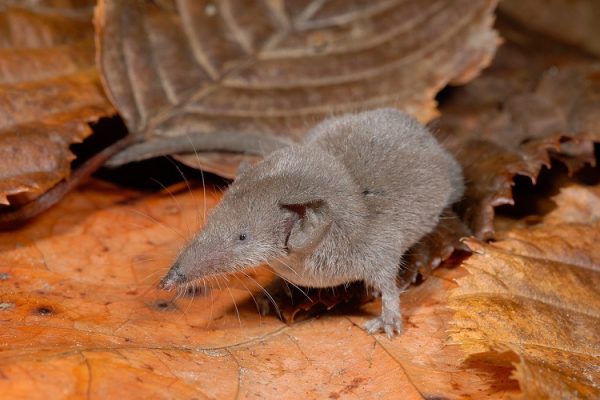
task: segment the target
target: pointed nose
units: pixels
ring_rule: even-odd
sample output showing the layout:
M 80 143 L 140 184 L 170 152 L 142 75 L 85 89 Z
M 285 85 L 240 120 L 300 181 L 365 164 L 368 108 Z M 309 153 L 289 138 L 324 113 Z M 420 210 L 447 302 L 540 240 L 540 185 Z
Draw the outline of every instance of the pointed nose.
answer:
M 171 268 L 165 277 L 160 281 L 159 288 L 165 290 L 169 291 L 173 289 L 186 281 L 185 275 L 180 272 L 180 267 L 178 263 L 175 263 Z

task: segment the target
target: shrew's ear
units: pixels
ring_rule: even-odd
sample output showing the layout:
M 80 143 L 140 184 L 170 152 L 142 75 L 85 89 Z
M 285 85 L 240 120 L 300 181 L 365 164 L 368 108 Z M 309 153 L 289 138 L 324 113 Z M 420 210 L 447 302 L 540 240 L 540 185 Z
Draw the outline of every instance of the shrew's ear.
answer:
M 280 203 L 281 206 L 293 212 L 295 217 L 291 226 L 287 242 L 288 249 L 293 252 L 308 252 L 315 248 L 322 240 L 331 227 L 332 220 L 328 205 L 323 200 L 313 200 L 305 202 Z

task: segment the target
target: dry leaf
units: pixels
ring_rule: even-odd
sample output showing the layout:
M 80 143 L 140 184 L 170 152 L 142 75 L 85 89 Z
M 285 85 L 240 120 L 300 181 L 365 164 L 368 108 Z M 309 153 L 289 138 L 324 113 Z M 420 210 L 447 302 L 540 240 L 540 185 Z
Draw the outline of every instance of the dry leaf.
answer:
M 198 227 L 206 208 L 208 212 L 220 199 L 220 191 L 208 188 L 205 201 L 201 187 L 188 194 L 185 184 L 157 194 L 144 194 L 93 181 L 68 195 L 64 201 L 24 227 L 9 233 L 0 233 L 0 392 L 7 398 L 198 398 L 378 398 L 403 399 L 472 397 L 498 399 L 516 391 L 515 382 L 506 379 L 511 365 L 460 365 L 461 354 L 458 346 L 444 346 L 451 311 L 445 306 L 448 290 L 456 286 L 452 279 L 461 275 L 461 269 L 439 269 L 423 284 L 402 295 L 406 333 L 391 342 L 382 335 L 370 336 L 357 325 L 379 313 L 379 302 L 368 304 L 363 311 L 351 309 L 287 326 L 272 316 L 260 317 L 252 298 L 262 292 L 253 279 L 265 286 L 272 277 L 264 270 L 247 271 L 252 275 L 231 277 L 226 288 L 224 279 L 209 293 L 202 287 L 193 299 L 189 293 L 173 301 L 171 295 L 157 290 L 156 285 L 186 237 Z
M 436 269 L 426 281 L 402 294 L 401 299 L 405 331 L 400 337 L 391 341 L 380 335 L 374 336 L 376 342 L 385 349 L 402 368 L 425 399 L 505 399 L 520 392 L 518 384 L 510 375 L 514 368 L 509 362 L 496 355 L 492 358 L 479 360 L 475 362 L 462 363 L 467 355 L 461 351 L 460 345 L 448 345 L 448 331 L 453 312 L 447 305 L 449 293 L 456 288 L 455 280 L 465 275 L 464 269 L 460 267 L 454 269 L 444 268 Z M 380 311 L 380 302 L 363 305 L 363 309 L 370 315 L 349 317 L 358 325 L 365 323 L 369 317 Z
M 14 2 L 6 1 L 0 6 L 0 96 L 0 205 L 20 205 L 38 196 L 68 176 L 73 155 L 68 149 L 71 144 L 80 142 L 91 133 L 89 123 L 101 117 L 115 114 L 114 110 L 104 95 L 94 63 L 95 56 L 93 30 L 91 19 L 93 1 L 75 2 L 48 2 L 44 5 L 33 2 Z
M 525 175 L 535 181 L 542 167 L 550 167 L 551 158 L 561 160 L 573 173 L 587 163 L 595 163 L 593 141 L 600 141 L 600 65 L 579 54 L 570 52 L 552 42 L 543 42 L 528 32 L 518 31 L 501 23 L 501 33 L 508 37 L 508 43 L 501 47 L 491 67 L 483 72 L 481 76 L 462 87 L 450 89 L 441 99 L 442 116 L 433 124 L 434 130 L 448 147 L 452 149 L 463 166 L 468 191 L 460 207 L 460 218 L 456 218 L 452 211 L 443 216 L 437 229 L 409 251 L 409 262 L 404 281 L 413 281 L 417 269 L 424 278 L 456 249 L 464 250 L 457 241 L 471 234 L 484 239 L 494 238 L 493 219 L 495 206 L 513 204 L 512 189 L 515 175 Z
M 516 228 L 505 233 L 499 242 L 487 245 L 470 239 L 468 243 L 475 253 L 464 265 L 471 274 L 459 280 L 459 288 L 452 293 L 450 304 L 456 312 L 452 337 L 476 360 L 479 353 L 491 350 L 509 350 L 517 354 L 515 378 L 519 381 L 525 399 L 600 398 L 600 291 L 600 254 L 597 244 L 600 239 L 600 186 L 586 188 L 574 186 L 563 189 L 557 199 L 558 208 L 536 225 L 525 228 Z
M 529 176 L 534 182 L 543 166 L 550 168 L 551 157 L 563 161 L 573 172 L 585 164 L 594 162 L 594 142 L 600 142 L 600 64 L 551 43 L 545 42 L 524 31 L 512 31 L 510 27 L 500 30 L 508 38 L 508 42 L 501 47 L 491 67 L 469 85 L 451 90 L 441 103 L 442 116 L 435 125 L 448 147 L 452 148 L 463 167 L 467 188 L 460 215 L 478 238 L 487 239 L 494 237 L 493 223 L 494 207 L 505 204 L 513 204 L 511 189 L 515 175 Z
M 530 0 L 526 1 L 516 0 L 503 0 L 499 7 L 501 12 L 529 28 L 553 37 L 564 42 L 577 46 L 595 55 L 600 55 L 600 26 L 597 22 L 600 17 L 600 3 L 595 0 Z
M 426 278 L 431 274 L 432 270 L 436 268 L 453 255 L 456 250 L 468 250 L 460 241 L 460 239 L 471 235 L 471 231 L 455 213 L 452 209 L 448 208 L 441 214 L 439 222 L 433 231 L 424 237 L 409 250 L 406 255 L 406 265 L 401 277 L 405 287 L 409 284 L 413 283 L 421 277 Z
M 111 160 L 111 166 L 164 154 L 222 151 L 263 154 L 289 140 L 301 137 L 309 127 L 330 114 L 384 106 L 399 107 L 427 121 L 436 114 L 433 96 L 448 83 L 463 83 L 474 77 L 493 55 L 498 39 L 491 27 L 496 0 L 410 1 L 392 0 L 373 2 L 265 2 L 260 4 L 232 1 L 125 2 L 101 0 L 95 18 L 100 46 L 99 64 L 108 93 L 139 141 Z M 215 172 L 231 174 L 213 163 L 214 153 L 206 157 L 201 153 L 196 164 Z

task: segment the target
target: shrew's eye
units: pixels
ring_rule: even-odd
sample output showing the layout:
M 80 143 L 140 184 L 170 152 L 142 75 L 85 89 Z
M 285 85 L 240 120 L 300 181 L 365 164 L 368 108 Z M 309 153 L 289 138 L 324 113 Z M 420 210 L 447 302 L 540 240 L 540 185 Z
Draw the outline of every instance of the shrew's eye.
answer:
M 239 240 L 242 241 L 246 240 L 247 238 L 247 237 L 246 233 L 241 233 L 239 236 Z

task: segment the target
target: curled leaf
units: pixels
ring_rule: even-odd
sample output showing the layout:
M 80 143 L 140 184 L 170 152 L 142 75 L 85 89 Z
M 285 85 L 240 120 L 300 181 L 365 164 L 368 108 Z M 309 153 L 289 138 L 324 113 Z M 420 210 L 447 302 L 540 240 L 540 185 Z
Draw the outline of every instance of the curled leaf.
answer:
M 442 117 L 434 124 L 463 167 L 467 187 L 460 215 L 478 238 L 489 239 L 494 237 L 493 219 L 495 206 L 513 203 L 511 189 L 515 175 L 523 175 L 535 181 L 542 167 L 550 167 L 551 158 L 564 162 L 572 173 L 585 164 L 594 162 L 594 142 L 600 142 L 600 64 L 551 44 L 543 43 L 526 33 L 515 34 L 505 28 L 502 32 L 510 39 L 499 51 L 491 67 L 478 78 L 464 87 L 451 89 L 441 105 Z
M 499 41 L 491 26 L 496 1 L 488 0 L 349 2 L 265 2 L 260 4 L 237 1 L 120 2 L 113 0 L 101 0 L 95 18 L 100 46 L 99 64 L 108 93 L 130 128 L 138 137 L 138 142 L 111 160 L 113 166 L 158 155 L 200 152 L 234 152 L 261 155 L 291 140 L 298 140 L 311 125 L 332 114 L 391 105 L 406 110 L 427 121 L 436 114 L 434 95 L 449 82 L 463 83 L 474 77 L 490 60 Z M 199 153 L 200 165 L 209 166 L 214 161 Z M 222 173 L 229 172 L 215 166 L 212 170 Z

